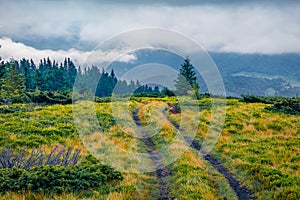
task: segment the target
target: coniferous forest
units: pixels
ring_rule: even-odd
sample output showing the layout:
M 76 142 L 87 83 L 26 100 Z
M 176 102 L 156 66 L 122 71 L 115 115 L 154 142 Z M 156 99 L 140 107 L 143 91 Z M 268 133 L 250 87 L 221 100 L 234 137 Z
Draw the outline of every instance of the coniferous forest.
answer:
M 139 81 L 133 81 L 119 80 L 115 75 L 114 70 L 107 72 L 95 66 L 87 67 L 83 69 L 79 66 L 75 66 L 75 65 L 70 58 L 65 58 L 63 62 L 59 63 L 54 60 L 52 61 L 49 57 L 41 60 L 39 64 L 37 64 L 31 59 L 12 60 L 7 62 L 1 61 L 0 66 L 0 100 L 3 104 L 12 103 L 20 103 L 33 102 L 40 103 L 44 102 L 53 103 L 71 103 L 71 95 L 75 82 L 76 77 L 77 79 L 76 91 L 80 94 L 87 93 L 92 93 L 97 97 L 105 97 L 109 96 L 113 93 L 120 95 L 126 95 L 132 93 L 136 95 L 149 96 L 158 96 L 162 94 L 157 85 L 153 87 L 146 85 L 141 85 Z M 166 88 L 162 90 L 162 93 L 170 94 L 170 92 Z M 114 89 L 117 84 L 118 86 L 114 91 Z

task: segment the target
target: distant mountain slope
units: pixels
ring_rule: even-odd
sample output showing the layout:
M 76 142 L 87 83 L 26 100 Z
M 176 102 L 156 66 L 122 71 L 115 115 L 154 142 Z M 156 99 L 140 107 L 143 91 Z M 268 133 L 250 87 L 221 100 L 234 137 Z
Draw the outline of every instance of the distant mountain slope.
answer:
M 272 55 L 250 54 L 224 53 L 219 53 L 211 52 L 210 54 L 216 64 L 219 68 L 221 72 L 229 74 L 233 74 L 241 72 L 241 71 L 246 72 L 254 72 L 263 74 L 274 75 L 279 75 L 288 77 L 296 79 L 300 82 L 300 54 L 282 54 Z
M 227 94 L 230 96 L 240 96 L 241 94 L 262 95 L 273 95 L 294 97 L 300 95 L 300 54 L 280 54 L 272 55 L 250 54 L 225 53 L 209 52 L 210 55 L 216 64 L 223 78 Z M 163 50 L 142 50 L 135 52 L 137 60 L 131 63 L 127 63 L 115 62 L 109 67 L 115 69 L 116 75 L 120 77 L 123 74 L 129 70 L 139 65 L 151 63 L 158 63 L 166 65 L 178 70 L 184 59 L 177 55 Z M 206 88 L 205 83 L 201 80 L 199 80 L 200 84 L 200 92 L 208 92 Z

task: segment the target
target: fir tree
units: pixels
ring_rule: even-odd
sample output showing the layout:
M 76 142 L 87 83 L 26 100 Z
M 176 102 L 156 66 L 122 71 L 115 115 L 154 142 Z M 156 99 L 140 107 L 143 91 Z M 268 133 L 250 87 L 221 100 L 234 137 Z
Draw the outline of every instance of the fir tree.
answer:
M 1 79 L 1 83 L 0 96 L 2 102 L 6 103 L 10 103 L 21 102 L 25 101 L 25 88 L 26 90 L 24 79 L 21 74 L 20 75 L 16 69 L 17 66 L 16 61 L 13 60 L 9 63 L 7 63 L 7 69 L 5 76 Z
M 5 65 L 3 61 L 1 61 L 1 56 L 0 59 L 0 79 L 1 81 L 1 77 L 2 79 L 5 73 Z M 1 86 L 1 82 L 0 81 L 0 86 Z
M 180 95 L 188 95 L 188 91 L 193 91 L 197 96 L 199 88 L 197 81 L 196 72 L 194 70 L 194 68 L 191 63 L 189 58 L 187 56 L 182 65 L 181 63 L 181 68 L 177 78 L 175 81 L 176 93 Z

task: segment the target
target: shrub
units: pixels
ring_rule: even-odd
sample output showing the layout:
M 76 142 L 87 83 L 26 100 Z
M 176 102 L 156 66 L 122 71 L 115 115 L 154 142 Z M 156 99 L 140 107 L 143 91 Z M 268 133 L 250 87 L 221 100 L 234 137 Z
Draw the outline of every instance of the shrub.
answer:
M 4 105 L 0 107 L 0 113 L 7 114 L 7 113 L 22 112 L 29 112 L 34 110 L 34 108 L 30 106 L 23 104 L 15 104 L 11 105 Z
M 27 136 L 26 136 L 20 139 L 14 140 L 12 146 L 26 146 L 30 148 L 36 148 L 40 146 L 42 144 L 47 144 L 50 142 L 43 137 L 38 135 L 29 135 Z
M 71 92 L 50 92 L 37 91 L 33 92 L 27 92 L 26 94 L 30 99 L 31 101 L 35 103 L 54 104 L 71 104 L 72 102 L 72 96 Z
M 119 181 L 124 179 L 120 172 L 115 171 L 114 169 L 104 165 L 94 164 L 85 165 L 80 163 L 79 165 L 66 167 L 58 165 L 59 166 L 52 166 L 48 165 L 39 167 L 34 167 L 28 170 L 16 168 L 6 169 L 0 169 L 0 192 L 14 191 L 18 192 L 23 191 L 31 191 L 37 193 L 55 193 L 59 194 L 63 192 L 71 193 L 78 193 L 82 192 L 85 194 L 89 194 L 90 191 L 106 185 L 114 181 Z
M 246 95 L 242 95 L 243 99 L 241 100 L 248 103 L 258 103 L 273 104 L 273 106 L 269 106 L 264 109 L 266 109 L 272 111 L 283 112 L 289 114 L 293 114 L 300 115 L 300 98 L 292 98 L 274 97 L 270 97 L 256 96 Z
M 282 98 L 278 97 L 271 97 L 259 96 L 245 95 L 241 95 L 242 97 L 242 101 L 248 103 L 259 103 L 272 104 Z
M 300 115 L 300 98 L 285 98 L 278 102 L 276 102 L 275 101 L 274 106 L 266 107 L 267 110 L 275 111 L 279 112 L 283 112 L 289 114 L 291 114 Z
M 8 191 L 17 192 L 22 192 L 31 191 L 35 193 L 60 194 L 63 193 L 76 193 L 86 195 L 92 194 L 95 189 L 101 192 L 109 192 L 109 185 L 124 179 L 121 173 L 106 165 L 97 164 L 97 160 L 91 156 L 87 157 L 85 162 L 77 164 L 79 157 L 80 150 L 71 151 L 73 150 L 70 148 L 60 148 L 57 146 L 51 149 L 50 154 L 46 154 L 41 150 L 34 150 L 29 154 L 27 155 L 24 150 L 18 151 L 8 148 L 0 150 L 0 192 L 4 193 Z
M 279 199 L 294 200 L 299 200 L 300 198 L 300 189 L 299 187 L 297 188 L 285 188 L 279 192 L 275 195 L 275 199 Z
M 98 121 L 100 126 L 103 131 L 108 131 L 110 128 L 111 127 L 115 125 L 116 123 L 115 119 L 114 118 L 111 114 L 103 113 L 97 113 L 97 115 Z
M 276 131 L 281 131 L 283 129 L 282 126 L 276 123 L 271 123 L 267 125 L 267 127 Z

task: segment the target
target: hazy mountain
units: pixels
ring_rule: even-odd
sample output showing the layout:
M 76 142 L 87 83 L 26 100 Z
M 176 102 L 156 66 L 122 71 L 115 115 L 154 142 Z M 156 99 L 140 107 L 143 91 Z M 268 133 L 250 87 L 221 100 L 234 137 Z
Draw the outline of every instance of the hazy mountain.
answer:
M 277 54 L 273 55 L 251 54 L 223 53 L 209 52 L 210 55 L 216 64 L 223 78 L 227 94 L 230 96 L 240 96 L 241 94 L 264 95 L 269 95 L 288 96 L 292 97 L 300 95 L 300 54 Z M 151 63 L 157 63 L 167 65 L 178 70 L 184 59 L 177 55 L 163 50 L 141 50 L 134 53 L 137 58 L 134 62 L 127 63 L 115 62 L 111 64 L 109 68 L 115 70 L 117 76 L 120 77 L 129 70 L 139 65 Z M 208 92 L 204 83 L 199 76 L 200 88 L 200 92 Z

